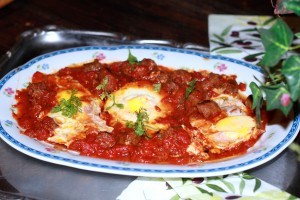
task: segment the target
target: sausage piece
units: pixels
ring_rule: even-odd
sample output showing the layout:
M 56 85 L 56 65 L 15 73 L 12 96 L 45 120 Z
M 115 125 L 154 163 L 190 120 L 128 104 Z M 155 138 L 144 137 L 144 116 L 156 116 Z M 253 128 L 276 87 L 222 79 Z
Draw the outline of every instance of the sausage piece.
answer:
M 199 113 L 203 115 L 203 117 L 207 119 L 210 118 L 214 117 L 221 113 L 221 110 L 217 103 L 211 100 L 205 100 L 200 102 L 196 105 L 199 112 Z

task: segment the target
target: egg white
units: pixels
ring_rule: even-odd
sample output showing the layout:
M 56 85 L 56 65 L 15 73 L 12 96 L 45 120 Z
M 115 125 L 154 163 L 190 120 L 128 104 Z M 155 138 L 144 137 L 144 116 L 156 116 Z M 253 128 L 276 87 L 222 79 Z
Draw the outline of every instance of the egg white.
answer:
M 48 138 L 48 141 L 68 146 L 76 139 L 84 139 L 86 136 L 86 131 L 93 129 L 99 131 L 111 132 L 114 129 L 111 127 L 106 125 L 106 121 L 100 118 L 101 111 L 100 107 L 102 103 L 100 99 L 92 96 L 89 91 L 77 82 L 76 84 L 72 84 L 72 86 L 76 85 L 76 88 L 72 87 L 72 88 L 77 90 L 76 96 L 80 98 L 82 104 L 80 108 L 81 111 L 76 114 L 70 118 L 62 115 L 62 112 L 58 112 L 54 113 L 50 112 L 46 115 L 53 119 L 57 125 L 53 132 L 53 136 Z M 61 88 L 58 92 L 56 96 L 57 102 L 59 102 L 63 99 L 68 100 L 71 95 L 71 89 Z
M 251 137 L 255 137 L 259 133 L 255 119 L 254 117 L 248 116 L 248 112 L 247 108 L 240 99 L 230 95 L 225 95 L 223 94 L 218 96 L 211 99 L 217 103 L 222 111 L 228 116 L 214 123 L 208 120 L 204 119 L 191 119 L 191 125 L 195 127 L 201 131 L 209 141 L 213 148 L 220 149 L 230 149 L 236 146 L 242 142 L 248 141 Z
M 170 113 L 169 106 L 161 101 L 165 95 L 154 90 L 154 86 L 148 83 L 131 82 L 127 84 L 118 90 L 111 94 L 111 98 L 108 98 L 103 108 L 108 111 L 113 117 L 115 122 L 120 122 L 125 125 L 127 121 L 135 122 L 137 119 L 137 113 L 141 108 L 146 112 L 149 118 L 148 122 L 146 122 L 150 129 L 155 130 L 166 129 L 167 125 L 165 124 L 157 123 L 156 119 L 164 117 Z M 115 106 L 111 106 L 115 104 L 121 104 L 122 108 Z

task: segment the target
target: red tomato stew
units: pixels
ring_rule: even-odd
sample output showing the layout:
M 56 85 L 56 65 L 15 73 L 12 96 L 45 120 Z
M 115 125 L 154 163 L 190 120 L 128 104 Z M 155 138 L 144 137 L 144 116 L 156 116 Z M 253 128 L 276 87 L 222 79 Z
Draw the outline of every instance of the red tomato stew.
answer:
M 245 83 L 237 83 L 235 75 L 225 75 L 204 71 L 198 71 L 178 69 L 177 70 L 158 65 L 152 59 L 144 59 L 138 62 L 125 61 L 110 63 L 101 63 L 97 60 L 89 63 L 66 67 L 52 74 L 35 73 L 27 88 L 17 91 L 14 117 L 27 136 L 51 143 L 57 147 L 77 151 L 82 155 L 114 160 L 144 163 L 175 164 L 193 164 L 224 159 L 243 154 L 258 140 L 264 131 L 265 117 L 262 117 L 263 128 L 259 128 L 251 108 L 251 99 L 240 94 L 246 89 Z

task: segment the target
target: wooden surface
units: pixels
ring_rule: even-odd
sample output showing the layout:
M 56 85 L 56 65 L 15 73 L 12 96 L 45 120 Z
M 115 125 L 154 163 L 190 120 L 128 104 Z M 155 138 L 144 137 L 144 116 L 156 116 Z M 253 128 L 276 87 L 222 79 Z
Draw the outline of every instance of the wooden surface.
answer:
M 190 42 L 204 45 L 208 45 L 208 40 L 207 23 L 209 14 L 228 14 L 251 15 L 273 15 L 273 8 L 269 0 L 164 0 L 157 1 L 151 0 L 138 0 L 134 1 L 124 0 L 89 0 L 87 1 L 81 0 L 16 0 L 0 9 L 0 56 L 10 49 L 15 42 L 18 35 L 26 30 L 41 27 L 47 25 L 56 25 L 67 28 L 86 29 L 98 31 L 105 31 L 122 33 L 145 39 L 171 39 L 183 43 Z

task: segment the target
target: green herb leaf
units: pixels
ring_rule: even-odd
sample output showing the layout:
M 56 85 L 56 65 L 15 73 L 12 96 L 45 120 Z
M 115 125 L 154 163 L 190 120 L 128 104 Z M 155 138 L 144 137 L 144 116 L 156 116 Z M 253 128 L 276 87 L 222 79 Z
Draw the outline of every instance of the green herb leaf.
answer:
M 105 77 L 102 81 L 101 84 L 100 84 L 95 88 L 98 90 L 103 90 L 103 91 L 100 95 L 100 99 L 103 100 L 107 97 L 109 96 L 109 95 L 105 88 L 108 83 L 108 78 L 106 75 Z
M 154 88 L 154 91 L 159 92 L 160 92 L 161 87 L 161 83 L 155 83 L 157 84 L 153 84 Z
M 72 89 L 71 91 L 71 95 L 69 99 L 67 100 L 63 98 L 58 105 L 53 108 L 52 108 L 50 112 L 53 113 L 62 112 L 62 115 L 70 118 L 74 116 L 77 112 L 81 112 L 80 106 L 82 105 L 82 104 L 79 98 L 76 96 L 74 95 L 78 92 L 77 91 Z
M 299 32 L 294 35 L 298 38 L 300 38 L 300 32 Z
M 196 81 L 194 78 L 189 84 L 189 86 L 186 90 L 185 94 L 185 98 L 189 98 L 188 97 L 192 91 L 193 91 L 195 87 Z
M 127 61 L 132 65 L 138 63 L 138 61 L 136 57 L 132 55 L 131 51 L 130 50 L 129 48 L 129 53 Z
M 136 122 L 128 121 L 126 122 L 126 126 L 129 128 L 133 128 L 135 132 L 138 136 L 142 136 L 146 133 L 147 129 L 145 122 L 147 122 L 149 121 L 149 117 L 145 109 L 142 108 L 138 110 L 140 111 L 135 112 L 137 117 Z
M 119 103 L 117 103 L 114 105 L 121 109 L 125 108 L 124 107 L 124 105 Z
M 267 67 L 273 67 L 279 62 L 283 55 L 284 54 L 288 51 L 293 39 L 293 33 L 289 27 L 284 21 L 280 19 L 276 19 L 276 20 L 273 26 L 269 29 L 268 30 L 264 29 L 260 29 L 258 30 L 261 36 L 261 39 L 264 46 L 266 52 L 261 61 L 260 64 Z
M 113 101 L 112 105 L 107 107 L 106 110 L 108 110 L 112 108 L 114 106 L 116 106 L 121 109 L 125 107 L 124 106 L 123 104 L 116 103 L 115 98 L 116 97 L 112 94 L 107 95 L 108 98 L 113 100 Z
M 300 96 L 300 57 L 298 56 L 293 55 L 283 62 L 283 65 L 281 71 L 284 76 L 285 76 L 289 90 L 291 93 L 291 97 L 293 101 L 296 101 Z
M 108 77 L 106 75 L 105 77 L 102 81 L 101 84 L 100 84 L 95 88 L 98 90 L 102 90 L 100 89 L 104 90 L 106 85 L 107 85 L 108 81 Z

